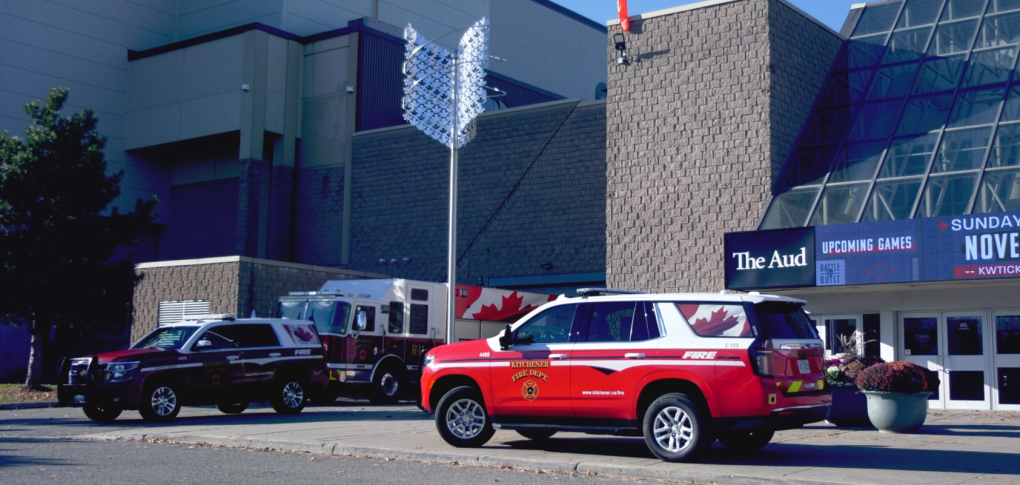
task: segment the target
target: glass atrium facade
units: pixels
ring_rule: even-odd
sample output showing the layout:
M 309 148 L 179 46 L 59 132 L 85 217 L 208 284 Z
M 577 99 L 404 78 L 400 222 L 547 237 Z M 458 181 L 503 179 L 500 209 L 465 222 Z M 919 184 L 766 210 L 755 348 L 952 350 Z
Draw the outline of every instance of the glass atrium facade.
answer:
M 777 190 L 760 228 L 765 229 L 1015 211 L 1020 211 L 1020 76 L 1016 68 L 1020 29 L 1020 0 L 909 0 L 875 3 L 865 6 L 783 171 Z

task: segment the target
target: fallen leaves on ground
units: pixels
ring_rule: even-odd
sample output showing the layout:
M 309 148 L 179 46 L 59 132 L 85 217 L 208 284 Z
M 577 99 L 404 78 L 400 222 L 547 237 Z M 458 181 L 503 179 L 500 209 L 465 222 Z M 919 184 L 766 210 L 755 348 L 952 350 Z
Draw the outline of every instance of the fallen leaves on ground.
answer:
M 22 384 L 2 384 L 0 387 L 0 404 L 28 403 L 47 402 L 53 402 L 57 401 L 57 397 L 56 386 L 52 385 L 48 386 L 44 386 L 41 390 L 29 390 Z

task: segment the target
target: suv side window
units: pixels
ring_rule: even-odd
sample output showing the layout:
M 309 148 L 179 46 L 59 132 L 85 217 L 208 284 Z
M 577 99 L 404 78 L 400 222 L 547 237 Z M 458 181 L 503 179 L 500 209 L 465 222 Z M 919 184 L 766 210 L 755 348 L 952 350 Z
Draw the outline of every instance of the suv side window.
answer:
M 635 310 L 633 327 L 630 340 L 636 342 L 656 339 L 661 336 L 653 302 L 638 302 Z
M 570 341 L 570 332 L 577 305 L 562 305 L 545 311 L 530 320 L 515 331 L 514 344 L 535 344 L 566 343 Z
M 587 341 L 591 342 L 611 342 L 630 341 L 635 311 L 635 302 L 604 302 L 592 304 Z
M 270 324 L 245 324 L 243 325 L 231 325 L 231 331 L 237 344 L 241 348 L 276 347 L 280 346 L 279 338 Z
M 677 303 L 679 310 L 687 320 L 696 334 L 703 337 L 744 337 L 749 338 L 754 337 L 754 332 L 748 319 L 742 304 L 706 303 Z
M 232 327 L 228 325 L 221 325 L 207 330 L 196 340 L 196 344 L 192 346 L 192 351 L 197 351 L 206 352 L 210 351 L 235 349 L 239 347 L 233 337 Z M 209 340 L 212 344 L 210 347 L 197 348 L 197 342 L 203 340 Z

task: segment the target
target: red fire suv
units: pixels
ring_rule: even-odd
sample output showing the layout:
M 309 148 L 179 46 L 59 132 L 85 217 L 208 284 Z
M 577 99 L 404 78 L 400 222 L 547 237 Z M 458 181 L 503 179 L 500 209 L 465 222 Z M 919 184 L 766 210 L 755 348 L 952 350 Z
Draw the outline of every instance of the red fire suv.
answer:
M 486 443 L 497 429 L 511 429 L 530 439 L 546 439 L 558 431 L 643 436 L 652 453 L 666 461 L 693 460 L 717 439 L 730 449 L 755 450 L 767 445 L 776 430 L 789 429 L 825 419 L 832 398 L 824 383 L 822 343 L 802 307 L 805 302 L 790 298 L 753 294 L 625 294 L 601 289 L 580 291 L 580 298 L 561 298 L 539 308 L 491 339 L 443 345 L 427 352 L 422 379 L 422 408 L 435 415 L 438 431 L 451 446 L 475 448 Z

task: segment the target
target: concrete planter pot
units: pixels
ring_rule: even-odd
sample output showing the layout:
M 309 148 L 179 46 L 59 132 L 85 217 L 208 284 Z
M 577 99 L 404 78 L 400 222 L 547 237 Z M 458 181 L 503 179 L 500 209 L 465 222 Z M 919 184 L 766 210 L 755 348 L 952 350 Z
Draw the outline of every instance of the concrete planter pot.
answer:
M 842 427 L 873 427 L 868 415 L 867 397 L 857 387 L 841 386 L 831 386 L 832 400 L 829 413 L 826 419 L 829 423 Z
M 915 431 L 922 426 L 926 418 L 928 404 L 927 399 L 932 392 L 928 391 L 912 394 L 885 392 L 863 391 L 867 399 L 868 416 L 872 424 L 882 432 L 888 432 L 899 433 Z

